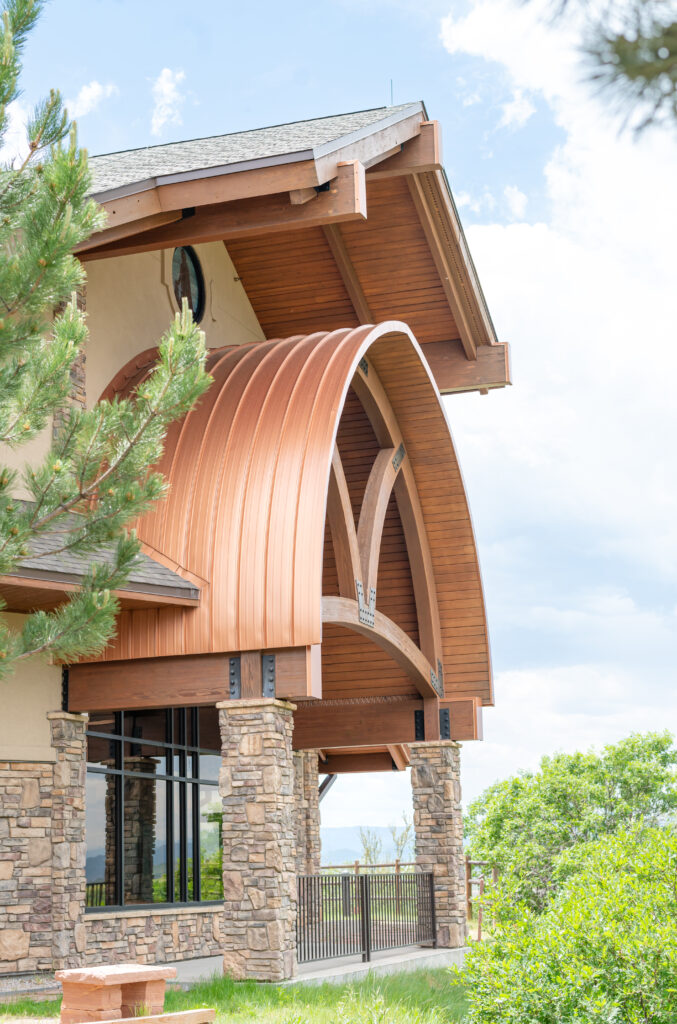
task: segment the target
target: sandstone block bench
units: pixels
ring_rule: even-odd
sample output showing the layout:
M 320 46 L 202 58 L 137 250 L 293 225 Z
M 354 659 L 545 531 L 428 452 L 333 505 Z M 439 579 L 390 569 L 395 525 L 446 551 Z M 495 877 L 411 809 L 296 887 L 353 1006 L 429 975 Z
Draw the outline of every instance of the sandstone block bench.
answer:
M 63 996 L 60 1020 L 62 1024 L 86 1024 L 103 1021 L 113 1024 L 133 1019 L 135 1024 L 206 1024 L 214 1020 L 215 1010 L 206 1009 L 164 1014 L 165 981 L 176 976 L 176 969 L 168 966 L 148 966 L 137 964 L 118 964 L 56 971 L 55 978 L 62 984 Z

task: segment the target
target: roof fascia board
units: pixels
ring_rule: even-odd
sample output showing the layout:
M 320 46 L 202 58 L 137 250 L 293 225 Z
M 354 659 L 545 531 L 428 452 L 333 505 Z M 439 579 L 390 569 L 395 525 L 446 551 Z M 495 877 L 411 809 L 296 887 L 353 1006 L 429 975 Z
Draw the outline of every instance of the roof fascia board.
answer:
M 317 160 L 358 142 L 381 131 L 417 115 L 423 115 L 423 106 L 421 101 L 407 105 L 404 109 L 364 127 L 313 148 L 313 157 Z

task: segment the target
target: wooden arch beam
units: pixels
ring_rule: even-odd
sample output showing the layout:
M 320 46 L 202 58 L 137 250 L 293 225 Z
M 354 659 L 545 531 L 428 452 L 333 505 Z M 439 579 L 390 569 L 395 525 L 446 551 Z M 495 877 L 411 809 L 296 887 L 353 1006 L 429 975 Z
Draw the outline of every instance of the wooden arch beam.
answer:
M 383 650 L 406 671 L 418 690 L 424 698 L 438 698 L 440 695 L 435 685 L 437 674 L 422 652 L 405 632 L 389 618 L 377 610 L 373 608 L 373 625 L 365 623 L 363 613 L 357 601 L 345 597 L 325 596 L 322 599 L 322 613 L 323 623 L 341 626 L 363 635 Z
M 400 466 L 394 481 L 394 488 L 403 529 L 411 570 L 418 621 L 421 650 L 440 677 L 442 667 L 442 645 L 440 621 L 432 559 L 424 519 L 412 466 L 407 458 L 396 417 L 384 388 L 372 364 L 365 357 L 353 378 L 352 385 L 370 421 L 381 447 L 395 449 Z

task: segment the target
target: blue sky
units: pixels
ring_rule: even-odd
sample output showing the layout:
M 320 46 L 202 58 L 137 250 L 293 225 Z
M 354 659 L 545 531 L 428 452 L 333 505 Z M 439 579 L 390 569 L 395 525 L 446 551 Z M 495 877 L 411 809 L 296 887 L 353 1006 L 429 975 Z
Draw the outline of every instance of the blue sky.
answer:
M 496 708 L 485 712 L 485 741 L 464 747 L 464 793 L 471 798 L 492 780 L 535 764 L 543 753 L 610 742 L 635 729 L 676 728 L 675 669 L 677 662 L 677 479 L 675 465 L 677 350 L 673 311 L 676 142 L 669 129 L 625 136 L 584 80 L 576 49 L 577 25 L 544 21 L 538 3 L 513 5 L 506 0 L 337 1 L 324 8 L 293 2 L 249 4 L 54 0 L 26 50 L 25 103 L 57 84 L 77 109 L 82 141 L 96 153 L 381 105 L 389 102 L 391 78 L 395 103 L 421 98 L 442 125 L 445 161 L 500 339 L 511 342 L 515 387 L 486 396 L 460 396 L 445 400 L 473 508 L 485 581 L 496 681 Z M 410 806 L 406 775 L 341 778 L 322 805 L 325 825 L 388 824 Z

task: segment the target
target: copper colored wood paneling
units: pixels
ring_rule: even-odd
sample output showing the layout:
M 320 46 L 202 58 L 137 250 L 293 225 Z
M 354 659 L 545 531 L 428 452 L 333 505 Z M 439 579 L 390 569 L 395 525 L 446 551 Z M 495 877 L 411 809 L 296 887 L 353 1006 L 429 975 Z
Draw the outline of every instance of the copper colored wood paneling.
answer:
M 171 483 L 169 499 L 138 523 L 140 539 L 179 570 L 202 582 L 200 608 L 122 612 L 117 637 L 101 661 L 306 646 L 323 642 L 324 695 L 360 692 L 412 694 L 411 681 L 367 639 L 326 626 L 323 639 L 321 615 L 323 571 L 329 588 L 335 571 L 325 538 L 326 503 L 330 468 L 337 431 L 354 509 L 359 508 L 375 449 L 375 439 L 349 386 L 365 353 L 380 378 L 399 425 L 418 490 L 430 546 L 441 618 L 445 693 L 448 698 L 480 697 L 485 704 L 492 700 L 486 621 L 473 531 L 456 456 L 437 390 L 414 337 L 404 324 L 387 323 L 218 350 L 209 358 L 214 384 L 195 410 L 171 432 L 161 467 Z M 417 622 L 402 526 L 395 501 L 388 504 L 378 579 L 377 608 L 417 641 Z M 139 360 L 118 378 L 131 386 L 145 371 Z

